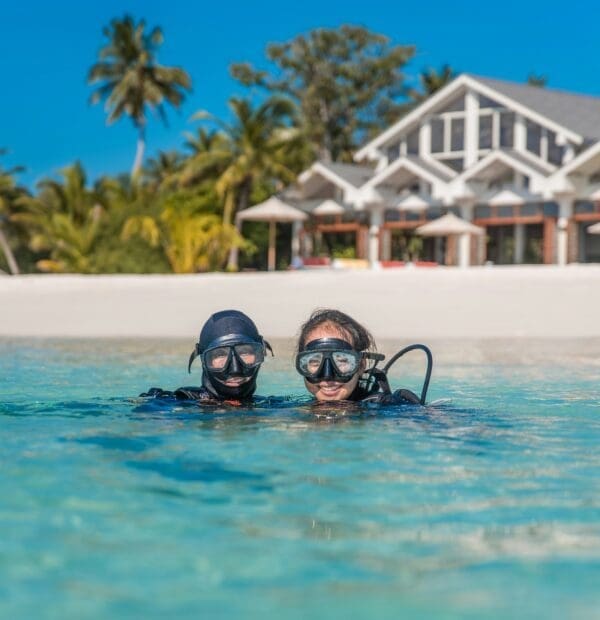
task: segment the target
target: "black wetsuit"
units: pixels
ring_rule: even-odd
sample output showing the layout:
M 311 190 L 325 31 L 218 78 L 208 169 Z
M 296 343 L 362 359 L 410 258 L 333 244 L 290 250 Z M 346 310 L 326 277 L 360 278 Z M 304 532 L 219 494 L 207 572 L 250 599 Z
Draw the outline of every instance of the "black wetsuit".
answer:
M 206 403 L 212 403 L 216 404 L 220 403 L 243 402 L 252 402 L 252 397 L 241 399 L 229 399 L 215 395 L 204 387 L 191 387 L 185 386 L 172 391 L 154 387 L 138 396 L 145 397 L 171 400 L 171 399 L 187 401 L 196 401 Z

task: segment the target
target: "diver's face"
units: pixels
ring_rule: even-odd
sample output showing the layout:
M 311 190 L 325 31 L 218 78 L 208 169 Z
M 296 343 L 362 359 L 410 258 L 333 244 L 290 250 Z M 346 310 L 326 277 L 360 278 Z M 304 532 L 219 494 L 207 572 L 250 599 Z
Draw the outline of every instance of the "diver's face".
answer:
M 348 382 L 344 383 L 335 380 L 325 379 L 316 383 L 310 383 L 305 378 L 305 385 L 308 391 L 319 401 L 336 401 L 348 399 L 355 389 L 358 383 L 360 376 L 364 369 L 364 362 L 362 362 L 360 368 L 356 373 Z M 308 333 L 305 339 L 306 344 L 317 339 L 331 338 L 335 338 L 343 340 L 353 345 L 351 337 L 335 324 L 326 323 L 317 327 Z

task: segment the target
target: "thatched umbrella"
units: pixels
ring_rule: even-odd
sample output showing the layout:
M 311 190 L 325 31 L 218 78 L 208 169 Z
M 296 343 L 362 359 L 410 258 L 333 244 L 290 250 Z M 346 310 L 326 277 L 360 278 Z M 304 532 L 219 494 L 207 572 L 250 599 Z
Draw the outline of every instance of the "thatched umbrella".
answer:
M 449 264 L 454 262 L 453 258 L 455 254 L 457 239 L 459 240 L 458 264 L 464 267 L 469 265 L 469 235 L 483 235 L 486 230 L 458 217 L 452 213 L 449 213 L 437 219 L 420 226 L 416 228 L 416 232 L 422 236 L 443 237 L 448 237 L 448 243 L 446 253 L 446 262 Z
M 308 218 L 306 213 L 284 202 L 275 196 L 272 196 L 264 202 L 240 211 L 235 218 L 239 222 L 244 221 L 254 221 L 269 222 L 268 270 L 271 271 L 275 270 L 275 248 L 276 226 L 276 222 L 286 223 L 304 221 Z

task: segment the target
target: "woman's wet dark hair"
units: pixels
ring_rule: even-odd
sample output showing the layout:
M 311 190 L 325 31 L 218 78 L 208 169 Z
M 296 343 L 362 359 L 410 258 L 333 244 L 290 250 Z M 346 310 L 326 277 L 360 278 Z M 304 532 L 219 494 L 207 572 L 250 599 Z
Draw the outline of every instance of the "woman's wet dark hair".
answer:
M 367 329 L 351 317 L 343 312 L 333 309 L 322 308 L 314 310 L 310 317 L 301 327 L 297 345 L 297 352 L 301 352 L 307 343 L 306 339 L 309 333 L 318 327 L 326 324 L 330 324 L 338 328 L 344 334 L 348 335 L 352 341 L 351 343 L 357 351 L 375 351 L 376 347 L 373 337 Z

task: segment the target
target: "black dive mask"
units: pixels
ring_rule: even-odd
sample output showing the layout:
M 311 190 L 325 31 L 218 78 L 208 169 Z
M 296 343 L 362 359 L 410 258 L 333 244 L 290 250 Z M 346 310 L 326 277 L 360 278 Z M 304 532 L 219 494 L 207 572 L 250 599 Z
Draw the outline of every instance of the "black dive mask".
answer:
M 364 359 L 383 359 L 383 355 L 356 351 L 351 344 L 343 340 L 335 338 L 324 338 L 310 341 L 296 357 L 296 370 L 310 383 L 316 384 L 322 381 L 335 381 L 346 383 L 362 370 L 361 364 Z
M 259 342 L 250 339 L 246 336 L 241 334 L 229 334 L 210 343 L 206 350 L 200 350 L 200 343 L 197 344 L 189 359 L 188 372 L 191 372 L 191 366 L 196 357 L 201 357 L 203 368 L 202 381 L 204 387 L 217 396 L 228 398 L 246 398 L 251 396 L 256 388 L 256 379 L 260 366 L 264 360 L 267 348 L 273 354 L 269 343 L 261 338 Z M 226 380 L 234 378 L 245 379 L 237 385 L 225 385 Z

